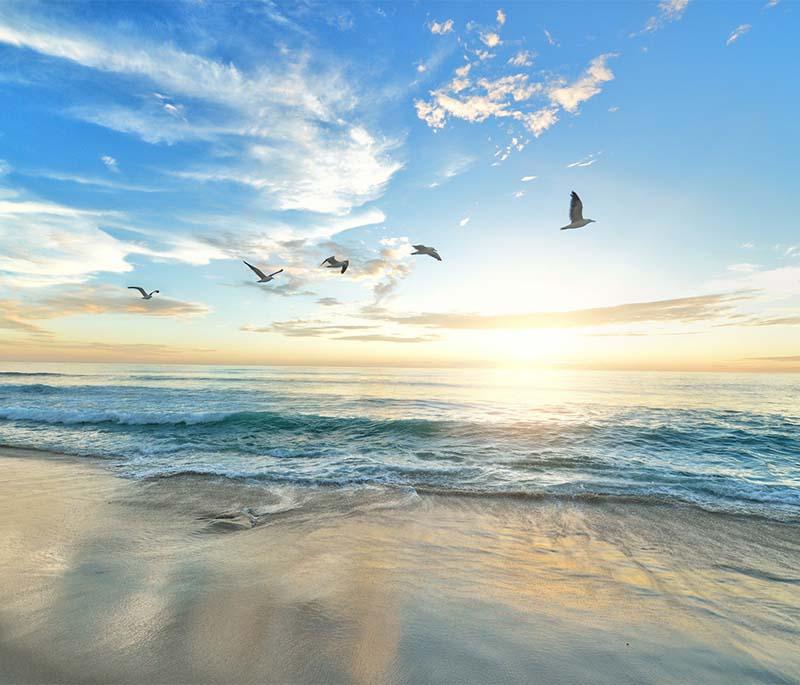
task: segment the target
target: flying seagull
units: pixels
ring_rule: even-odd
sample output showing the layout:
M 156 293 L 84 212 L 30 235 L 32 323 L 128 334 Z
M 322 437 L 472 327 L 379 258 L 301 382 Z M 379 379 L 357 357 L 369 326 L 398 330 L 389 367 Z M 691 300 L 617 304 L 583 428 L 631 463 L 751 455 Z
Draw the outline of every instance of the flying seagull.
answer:
M 421 254 L 430 256 L 439 261 L 443 261 L 441 257 L 436 249 L 432 247 L 428 247 L 424 245 L 412 245 L 415 251 L 410 254 L 415 255 Z
M 338 261 L 335 256 L 331 256 L 326 259 L 322 262 L 320 266 L 325 266 L 327 263 L 327 268 L 341 268 L 341 274 L 345 273 L 349 265 L 349 260 Z
M 155 290 L 149 293 L 146 292 L 143 288 L 136 286 L 129 286 L 128 289 L 133 289 L 138 291 L 142 294 L 142 299 L 147 300 L 152 299 L 153 294 L 156 294 L 160 292 L 159 290 Z
M 268 275 L 264 274 L 260 269 L 250 264 L 243 260 L 243 261 L 259 278 L 258 283 L 265 283 L 273 280 L 274 276 L 278 274 L 283 272 L 284 269 L 281 269 Z
M 559 230 L 575 229 L 580 228 L 592 223 L 596 220 L 583 218 L 583 205 L 579 197 L 576 192 L 572 191 L 571 194 L 570 213 L 569 214 L 571 223 L 563 227 Z

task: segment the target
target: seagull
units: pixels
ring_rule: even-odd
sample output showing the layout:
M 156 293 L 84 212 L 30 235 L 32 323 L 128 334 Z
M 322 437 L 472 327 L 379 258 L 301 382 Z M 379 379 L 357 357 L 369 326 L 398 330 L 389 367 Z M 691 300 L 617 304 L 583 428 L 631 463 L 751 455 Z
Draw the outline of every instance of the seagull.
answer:
M 415 255 L 421 254 L 430 256 L 439 261 L 443 261 L 441 257 L 436 249 L 432 247 L 428 247 L 424 245 L 412 245 L 415 251 L 410 254 Z
M 322 262 L 320 266 L 325 266 L 327 263 L 327 268 L 341 268 L 341 274 L 345 273 L 349 265 L 349 260 L 338 261 L 335 256 L 331 256 L 326 259 Z
M 136 286 L 129 286 L 128 289 L 132 289 L 137 290 L 141 293 L 143 299 L 148 300 L 152 299 L 153 294 L 156 294 L 160 292 L 159 290 L 155 290 L 149 293 L 146 292 L 143 288 Z
M 569 214 L 571 223 L 561 228 L 560 230 L 574 229 L 581 228 L 596 221 L 592 219 L 584 219 L 582 213 L 583 209 L 583 205 L 579 197 L 576 192 L 572 191 L 571 194 L 570 213 Z
M 259 278 L 258 283 L 265 283 L 273 280 L 274 276 L 285 271 L 282 268 L 279 270 L 268 275 L 264 274 L 261 270 L 243 260 L 243 261 Z

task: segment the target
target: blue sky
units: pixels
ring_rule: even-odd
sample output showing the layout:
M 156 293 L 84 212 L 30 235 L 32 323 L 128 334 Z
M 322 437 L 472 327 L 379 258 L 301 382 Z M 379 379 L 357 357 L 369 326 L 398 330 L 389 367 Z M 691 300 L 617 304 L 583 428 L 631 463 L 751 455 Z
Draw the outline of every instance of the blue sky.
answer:
M 634 3 L 112 3 L 2 3 L 0 15 L 0 353 L 3 359 L 249 363 L 510 364 L 660 369 L 800 370 L 800 232 L 790 217 L 799 148 L 796 132 L 799 7 L 791 2 L 706 3 L 666 0 Z M 573 189 L 597 223 L 579 231 L 561 232 Z M 268 284 L 258 286 L 240 259 L 285 272 Z M 352 262 L 344 276 L 318 267 L 331 253 Z M 445 261 L 409 255 L 415 242 L 437 247 Z M 149 302 L 138 300 L 128 284 L 162 291 Z

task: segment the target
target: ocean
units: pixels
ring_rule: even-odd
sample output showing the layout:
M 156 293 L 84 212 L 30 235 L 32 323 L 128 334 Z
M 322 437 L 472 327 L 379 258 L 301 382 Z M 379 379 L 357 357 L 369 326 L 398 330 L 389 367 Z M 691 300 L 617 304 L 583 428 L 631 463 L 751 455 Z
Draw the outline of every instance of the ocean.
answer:
M 50 451 L 98 461 L 120 477 L 145 481 L 199 477 L 262 487 L 293 507 L 332 492 L 365 493 L 370 501 L 401 502 L 424 492 L 488 497 L 603 500 L 672 503 L 711 511 L 800 523 L 800 375 L 555 371 L 262 367 L 3 363 L 0 367 L 0 445 Z

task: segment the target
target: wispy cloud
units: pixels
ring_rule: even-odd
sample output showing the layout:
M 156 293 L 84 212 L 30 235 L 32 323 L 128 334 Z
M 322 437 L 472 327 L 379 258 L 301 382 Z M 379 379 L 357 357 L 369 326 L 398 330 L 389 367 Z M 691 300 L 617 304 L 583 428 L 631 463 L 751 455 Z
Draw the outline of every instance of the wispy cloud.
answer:
M 448 19 L 442 22 L 432 21 L 428 26 L 431 33 L 438 35 L 445 35 L 452 32 L 454 27 L 454 23 L 452 19 Z
M 151 186 L 140 185 L 112 179 L 99 177 L 94 177 L 49 170 L 26 170 L 20 175 L 43 178 L 74 184 L 92 186 L 103 189 L 146 193 L 165 192 L 168 188 Z
M 518 52 L 510 58 L 508 60 L 508 64 L 518 67 L 529 67 L 533 65 L 533 61 L 535 54 L 529 51 L 524 50 Z
M 277 283 L 270 284 L 265 286 L 254 281 L 242 281 L 241 286 L 256 289 L 263 295 L 268 298 L 275 297 L 297 297 L 316 296 L 315 292 L 306 288 L 309 279 L 303 274 L 293 274 L 285 268 Z
M 471 218 L 470 216 L 466 216 L 459 221 L 459 225 L 460 227 L 464 227 L 470 222 Z
M 344 136 L 340 130 L 332 139 L 309 141 L 310 146 L 323 145 L 324 154 L 318 149 L 308 149 L 306 155 L 296 156 L 296 151 L 285 157 L 272 146 L 264 144 L 252 144 L 247 150 L 251 162 L 249 168 L 235 167 L 204 168 L 175 172 L 174 176 L 204 182 L 225 182 L 238 184 L 268 193 L 278 210 L 306 210 L 324 213 L 346 214 L 354 207 L 358 207 L 382 195 L 394 174 L 402 167 L 401 163 L 391 160 L 390 153 L 397 145 L 396 140 L 376 139 L 361 127 L 353 127 Z M 269 167 L 274 173 L 265 173 Z
M 689 0 L 662 0 L 658 5 L 658 13 L 648 19 L 640 33 L 651 33 L 661 28 L 667 24 L 681 19 L 689 3 Z
M 565 166 L 568 168 L 583 168 L 588 167 L 594 164 L 598 161 L 598 155 L 593 153 L 585 157 L 580 160 L 570 163 Z
M 730 271 L 742 273 L 751 273 L 757 271 L 761 265 L 748 263 L 737 263 L 737 264 L 728 265 L 727 269 Z
M 100 159 L 107 169 L 118 174 L 119 170 L 117 160 L 113 157 L 109 155 L 101 155 Z
M 397 143 L 369 133 L 364 126 L 350 122 L 357 97 L 334 65 L 324 69 L 310 68 L 307 54 L 283 52 L 275 56 L 273 66 L 248 73 L 237 66 L 180 50 L 168 44 L 149 44 L 145 38 L 134 45 L 121 39 L 82 35 L 79 30 L 6 17 L 0 24 L 0 43 L 25 48 L 102 72 L 142 79 L 158 89 L 154 96 L 144 99 L 140 108 L 99 104 L 71 109 L 73 115 L 112 129 L 137 136 L 150 143 L 182 140 L 224 140 L 229 147 L 238 148 L 237 165 L 185 170 L 196 180 L 244 183 L 266 195 L 278 209 L 344 213 L 381 195 L 390 179 L 403 166 L 389 156 Z M 173 94 L 207 103 L 204 117 L 188 118 Z
M 412 249 L 407 237 L 391 237 L 381 239 L 381 248 L 378 255 L 360 264 L 357 279 L 364 279 L 374 281 L 373 289 L 374 305 L 382 303 L 394 294 L 401 281 L 408 277 L 411 271 L 409 261 Z
M 438 187 L 447 181 L 468 171 L 475 163 L 475 158 L 467 155 L 459 154 L 451 157 L 445 163 L 437 174 L 436 180 L 430 183 L 428 187 L 433 188 Z
M 545 28 L 543 32 L 546 38 L 548 45 L 555 47 L 560 47 L 560 43 L 556 40 L 549 30 Z
M 506 15 L 503 9 L 498 9 L 496 13 L 496 21 L 498 26 L 502 27 L 506 22 Z
M 733 315 L 738 305 L 752 298 L 753 294 L 749 292 L 735 292 L 698 296 L 565 311 L 512 314 L 448 313 L 395 314 L 384 310 L 372 316 L 391 323 L 426 327 L 436 329 L 552 329 L 585 328 L 623 324 L 627 325 L 660 322 L 692 323 L 720 319 Z
M 539 177 L 537 176 L 530 175 L 528 176 L 523 176 L 520 180 L 523 182 L 529 182 L 537 179 Z
M 788 363 L 792 364 L 796 363 L 800 363 L 800 355 L 787 355 L 785 356 L 750 357 L 746 357 L 741 361 L 763 361 L 781 363 Z
M 750 31 L 751 27 L 752 28 L 750 24 L 741 24 L 734 29 L 729 36 L 726 41 L 726 46 L 729 46 L 739 40 L 743 36 Z
M 49 332 L 41 327 L 41 321 L 77 316 L 107 314 L 184 318 L 203 317 L 211 312 L 211 308 L 202 303 L 179 301 L 163 293 L 146 302 L 129 290 L 108 285 L 74 285 L 59 287 L 57 291 L 48 290 L 42 297 L 19 299 L 8 298 L 0 300 L 0 329 L 13 330 L 38 336 L 49 336 Z
M 242 330 L 247 332 L 280 334 L 287 337 L 298 338 L 323 338 L 331 340 L 355 342 L 382 342 L 411 344 L 435 341 L 439 337 L 432 334 L 413 336 L 383 332 L 381 325 L 359 323 L 351 324 L 331 322 L 319 319 L 296 319 L 280 322 L 276 322 L 270 325 L 261 327 L 249 325 L 243 326 Z
M 213 248 L 201 245 L 186 237 L 174 236 L 160 239 L 155 246 L 145 233 L 127 228 L 131 239 L 121 239 L 113 235 L 113 228 L 126 229 L 126 217 L 118 212 L 78 208 L 31 198 L 16 198 L 12 200 L 0 200 L 0 224 L 5 230 L 0 232 L 0 282 L 17 287 L 39 287 L 58 284 L 83 283 L 96 273 L 105 272 L 123 273 L 131 271 L 133 267 L 126 259 L 133 254 L 191 263 L 207 263 L 210 258 L 220 256 Z

